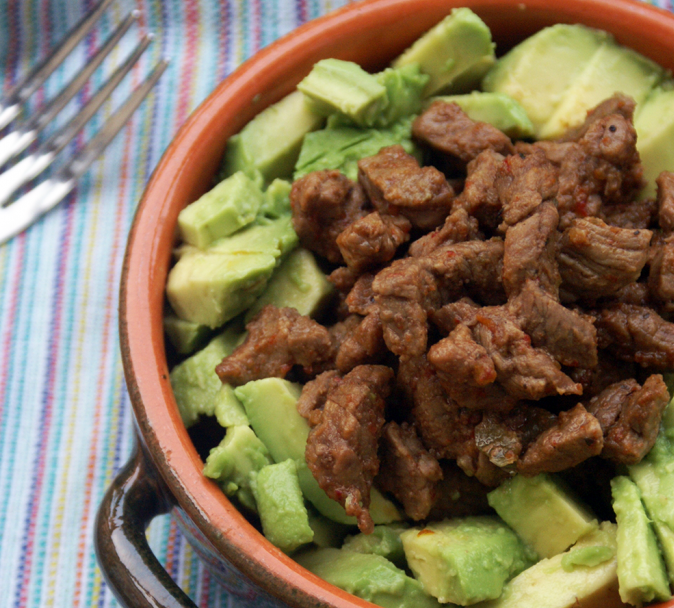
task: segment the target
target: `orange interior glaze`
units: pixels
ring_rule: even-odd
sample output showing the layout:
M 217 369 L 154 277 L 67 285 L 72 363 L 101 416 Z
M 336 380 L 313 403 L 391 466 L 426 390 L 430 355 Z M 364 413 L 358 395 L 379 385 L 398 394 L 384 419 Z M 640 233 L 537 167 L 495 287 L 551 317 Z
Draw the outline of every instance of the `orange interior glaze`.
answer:
M 674 16 L 634 0 L 451 0 L 363 0 L 303 26 L 258 53 L 221 84 L 190 117 L 167 150 L 151 178 L 137 212 L 127 248 L 123 272 L 120 307 L 121 346 L 126 378 L 140 432 L 156 465 L 178 503 L 215 547 L 242 571 L 273 595 L 295 606 L 367 607 L 372 605 L 331 586 L 303 569 L 264 539 L 231 504 L 216 485 L 201 475 L 202 463 L 180 419 L 169 382 L 162 326 L 164 290 L 179 210 L 208 190 L 229 136 L 240 130 L 254 115 L 292 90 L 316 61 L 327 56 L 353 60 L 370 69 L 381 68 L 454 7 L 469 6 L 490 25 L 499 53 L 541 28 L 558 22 L 581 23 L 610 31 L 620 41 L 674 71 Z

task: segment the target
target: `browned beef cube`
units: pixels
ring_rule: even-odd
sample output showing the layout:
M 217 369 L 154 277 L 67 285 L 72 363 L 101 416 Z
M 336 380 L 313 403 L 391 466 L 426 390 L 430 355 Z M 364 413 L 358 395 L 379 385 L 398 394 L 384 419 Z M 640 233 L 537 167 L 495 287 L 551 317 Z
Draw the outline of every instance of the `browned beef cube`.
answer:
M 346 373 L 358 365 L 377 363 L 382 361 L 387 351 L 384 343 L 382 326 L 377 313 L 373 312 L 369 314 L 356 326 L 346 334 L 337 351 L 335 362 L 337 369 L 342 373 Z
M 580 383 L 583 388 L 582 396 L 586 398 L 590 398 L 600 393 L 611 384 L 630 378 L 633 378 L 636 374 L 636 369 L 633 363 L 624 361 L 616 358 L 605 350 L 598 350 L 598 362 L 596 366 L 589 368 L 573 368 L 568 371 L 569 376 L 576 382 Z
M 600 297 L 613 295 L 623 287 L 637 280 L 648 259 L 652 232 L 648 230 L 638 230 L 624 229 L 608 225 L 598 218 L 575 219 L 562 235 L 560 252 L 558 258 L 564 289 L 581 298 L 592 300 Z
M 674 234 L 659 242 L 655 248 L 651 260 L 648 279 L 648 286 L 650 293 L 654 299 L 671 307 L 674 303 Z
M 656 180 L 657 186 L 658 221 L 661 229 L 667 234 L 674 232 L 674 172 L 662 172 Z
M 328 395 L 337 385 L 341 380 L 341 376 L 337 370 L 330 370 L 320 374 L 314 379 L 304 384 L 300 397 L 297 403 L 297 411 L 314 426 L 320 422 L 324 405 Z
M 385 425 L 382 436 L 381 447 L 381 467 L 376 483 L 381 490 L 392 493 L 402 504 L 406 514 L 415 521 L 424 520 L 437 500 L 436 485 L 442 478 L 442 471 L 436 458 L 426 450 L 413 427 L 405 423 L 400 425 L 393 421 Z
M 324 170 L 310 173 L 294 182 L 290 195 L 293 226 L 303 246 L 326 258 L 332 263 L 342 263 L 342 256 L 336 242 L 338 235 L 352 222 L 366 215 L 365 207 L 367 202 L 361 186 L 353 182 L 337 170 Z
M 652 226 L 657 216 L 658 209 L 657 202 L 653 199 L 647 199 L 601 206 L 598 217 L 610 225 L 628 229 L 646 229 Z
M 385 214 L 401 214 L 411 221 L 412 225 L 423 230 L 431 230 L 442 224 L 451 209 L 451 205 L 454 193 L 443 174 L 434 167 L 420 167 L 416 159 L 405 152 L 400 144 L 381 149 L 377 155 L 358 160 L 359 180 L 376 209 Z
M 442 226 L 431 232 L 415 240 L 410 246 L 408 254 L 413 257 L 422 257 L 428 255 L 443 245 L 456 243 L 478 239 L 479 234 L 477 221 L 473 218 L 469 217 L 468 213 L 462 208 L 458 208 L 449 215 Z
M 486 412 L 481 422 L 475 428 L 475 439 L 478 449 L 495 465 L 499 467 L 508 467 L 516 463 L 522 450 L 522 441 L 519 433 L 507 426 L 502 420 L 500 416 L 491 412 Z
M 350 290 L 346 298 L 346 305 L 348 306 L 349 312 L 364 316 L 370 313 L 376 308 L 375 301 L 375 297 L 372 286 L 375 276 L 374 274 L 367 273 L 360 276 Z
M 242 385 L 250 381 L 270 377 L 285 377 L 294 365 L 301 365 L 310 376 L 334 358 L 332 339 L 327 329 L 306 316 L 302 316 L 293 308 L 277 308 L 272 305 L 267 305 L 247 324 L 248 335 L 243 343 L 239 346 L 216 367 L 216 372 L 222 382 L 235 386 Z
M 559 141 L 579 141 L 589 131 L 591 127 L 604 119 L 608 116 L 616 114 L 627 120 L 632 121 L 636 103 L 631 97 L 620 93 L 616 93 L 612 97 L 608 98 L 601 102 L 594 108 L 588 111 L 584 123 L 578 127 L 569 130 Z
M 600 453 L 603 447 L 603 435 L 601 427 L 597 419 L 584 408 L 582 404 L 578 404 L 569 411 L 559 413 L 558 423 L 545 431 L 531 444 L 522 458 L 518 461 L 518 471 L 523 475 L 530 477 L 546 472 L 558 472 L 577 465 L 587 459 Z
M 379 470 L 378 445 L 384 423 L 385 400 L 389 395 L 394 374 L 390 368 L 382 366 L 358 366 L 345 376 L 328 391 L 318 424 L 311 429 L 307 442 L 305 457 L 310 470 L 327 495 L 344 506 L 346 513 L 357 518 L 361 532 L 371 533 L 374 526 L 369 510 L 372 481 Z

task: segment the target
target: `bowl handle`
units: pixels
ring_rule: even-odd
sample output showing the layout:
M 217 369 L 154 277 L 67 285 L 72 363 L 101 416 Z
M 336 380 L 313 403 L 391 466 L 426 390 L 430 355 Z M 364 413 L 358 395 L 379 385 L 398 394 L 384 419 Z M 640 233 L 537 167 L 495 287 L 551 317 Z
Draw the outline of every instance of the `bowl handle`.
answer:
M 108 490 L 99 508 L 95 525 L 95 546 L 98 562 L 106 580 L 120 604 L 128 608 L 196 608 L 196 606 L 171 578 L 152 552 L 147 542 L 145 531 L 153 517 L 169 512 L 171 505 L 168 492 L 150 460 L 136 438 L 134 450 L 128 462 L 119 473 Z

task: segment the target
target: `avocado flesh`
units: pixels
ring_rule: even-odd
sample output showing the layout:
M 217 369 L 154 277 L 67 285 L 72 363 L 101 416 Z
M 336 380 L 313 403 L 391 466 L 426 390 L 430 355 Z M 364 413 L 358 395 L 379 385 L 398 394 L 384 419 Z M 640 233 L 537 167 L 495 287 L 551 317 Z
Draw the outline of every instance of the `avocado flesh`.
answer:
M 511 97 L 503 93 L 489 93 L 474 91 L 472 93 L 464 95 L 434 97 L 430 101 L 438 99 L 450 103 L 456 103 L 474 121 L 489 123 L 513 139 L 528 138 L 534 136 L 534 127 L 521 104 Z
M 314 534 L 312 543 L 320 548 L 338 548 L 343 544 L 345 537 L 353 530 L 350 526 L 339 524 L 325 517 L 316 511 L 314 507 L 309 504 L 307 508 L 310 528 L 311 527 Z
M 267 304 L 272 304 L 279 308 L 288 307 L 295 308 L 300 314 L 313 317 L 321 311 L 333 293 L 334 288 L 332 284 L 318 266 L 314 256 L 309 250 L 299 248 L 289 254 L 272 276 L 264 292 L 248 311 L 245 318 L 247 322 L 251 319 Z
M 588 111 L 617 92 L 626 94 L 632 97 L 638 106 L 645 100 L 651 91 L 665 76 L 665 71 L 652 61 L 630 49 L 618 45 L 611 41 L 607 41 L 600 46 L 582 72 L 571 84 L 564 94 L 562 100 L 548 120 L 539 130 L 538 136 L 543 139 L 550 139 L 562 136 L 569 129 L 583 124 Z
M 200 415 L 214 415 L 218 394 L 222 387 L 222 383 L 215 372 L 215 368 L 225 356 L 229 355 L 242 340 L 244 335 L 240 327 L 235 325 L 213 338 L 206 347 L 174 367 L 170 374 L 170 380 L 176 401 L 184 424 L 188 428 L 197 422 Z
M 399 524 L 381 525 L 375 526 L 373 533 L 369 534 L 360 533 L 353 536 L 348 536 L 341 547 L 345 550 L 355 552 L 379 555 L 387 559 L 400 567 L 404 568 L 406 564 L 404 550 L 400 536 L 403 531 L 409 528 L 409 524 L 401 523 Z
M 401 537 L 408 565 L 427 592 L 443 603 L 451 602 L 464 606 L 499 597 L 507 581 L 534 563 L 534 557 L 514 532 L 498 518 L 490 516 L 475 516 L 430 523 L 424 528 L 412 528 L 401 533 Z
M 522 608 L 526 607 L 555 608 L 624 608 L 618 592 L 616 548 L 616 525 L 605 521 L 599 527 L 583 537 L 569 552 L 594 547 L 608 548 L 614 553 L 613 557 L 594 566 L 579 566 L 568 572 L 563 568 L 562 561 L 568 553 L 564 553 L 542 560 L 524 571 L 505 585 L 502 595 L 497 599 L 478 604 L 478 608 Z
M 579 25 L 558 24 L 541 30 L 525 40 L 499 59 L 484 77 L 482 84 L 483 91 L 505 93 L 520 103 L 533 124 L 536 137 L 540 138 L 541 131 L 563 99 L 567 90 L 580 75 L 602 43 L 609 39 L 609 34 Z
M 222 384 L 215 396 L 214 403 L 213 414 L 220 426 L 224 428 L 241 425 L 250 425 L 242 405 L 235 395 L 234 390 L 229 384 Z
M 597 527 L 597 521 L 593 514 L 553 477 L 544 473 L 532 478 L 516 475 L 488 494 L 488 502 L 501 518 L 532 548 L 542 557 L 551 557 L 566 550 L 580 538 Z
M 297 555 L 296 560 L 300 565 L 329 583 L 363 599 L 385 608 L 439 608 L 440 604 L 425 592 L 421 584 L 380 555 L 358 553 L 340 549 L 324 548 Z
M 495 62 L 494 47 L 490 30 L 482 20 L 468 8 L 457 8 L 419 39 L 391 64 L 395 68 L 416 63 L 422 72 L 430 77 L 424 91 L 426 97 L 443 91 L 458 93 L 466 92 L 476 87 L 485 73 Z
M 207 326 L 184 320 L 171 313 L 164 316 L 163 322 L 164 330 L 169 339 L 179 354 L 188 354 L 194 352 L 203 345 L 211 334 L 211 329 Z
M 179 234 L 183 242 L 204 249 L 217 239 L 230 235 L 253 221 L 263 201 L 264 196 L 257 184 L 242 172 L 237 172 L 221 182 L 208 192 L 182 210 L 178 217 Z
M 658 548 L 656 537 L 641 500 L 641 494 L 635 483 L 625 476 L 620 476 L 611 480 L 613 503 L 618 528 L 617 533 L 617 568 L 620 596 L 623 601 L 637 607 L 654 600 L 665 600 L 671 597 L 664 564 Z
M 300 91 L 295 91 L 256 115 L 241 131 L 228 140 L 221 172 L 222 177 L 227 177 L 241 170 L 252 177 L 256 172 L 260 172 L 265 182 L 270 183 L 276 178 L 289 178 L 292 173 L 304 136 L 322 125 L 325 118 L 311 110 Z
M 308 515 L 304 503 L 297 475 L 295 460 L 289 459 L 276 464 L 268 464 L 254 474 L 252 486 L 264 534 L 267 539 L 283 551 L 287 553 L 293 552 L 299 547 L 312 541 L 314 535 L 309 523 Z
M 282 217 L 291 215 L 290 194 L 292 187 L 291 181 L 278 178 L 273 180 L 264 193 L 264 200 L 258 212 L 260 216 L 272 219 L 277 219 Z
M 413 63 L 395 68 L 387 68 L 374 76 L 386 89 L 387 93 L 387 103 L 374 120 L 374 126 L 381 127 L 387 127 L 405 117 L 420 112 L 425 87 L 429 80 L 429 76 L 422 73 L 416 63 Z
M 211 449 L 203 470 L 204 475 L 217 481 L 227 496 L 235 496 L 243 505 L 252 510 L 257 510 L 252 487 L 252 474 L 271 464 L 272 460 L 266 447 L 257 437 L 250 427 L 244 425 L 230 427 L 219 445 Z
M 236 396 L 242 402 L 251 425 L 257 435 L 268 448 L 275 462 L 281 462 L 290 458 L 296 461 L 299 480 L 304 496 L 312 503 L 321 514 L 339 523 L 350 525 L 356 525 L 356 519 L 347 515 L 341 505 L 327 496 L 321 488 L 306 464 L 305 457 L 306 443 L 310 428 L 308 423 L 297 411 L 296 403 L 301 392 L 301 386 L 278 378 L 268 378 L 260 380 L 252 381 L 235 389 Z M 390 523 L 402 519 L 400 512 L 394 504 L 373 487 L 371 494 L 370 513 L 375 524 Z

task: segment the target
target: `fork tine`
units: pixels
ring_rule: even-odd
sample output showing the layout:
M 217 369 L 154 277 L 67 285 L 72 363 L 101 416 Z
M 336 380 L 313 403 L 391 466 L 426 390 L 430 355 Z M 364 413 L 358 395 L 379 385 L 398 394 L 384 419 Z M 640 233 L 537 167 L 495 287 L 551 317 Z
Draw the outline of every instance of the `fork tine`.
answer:
M 93 27 L 101 15 L 113 0 L 102 0 L 73 27 L 56 49 L 14 86 L 0 102 L 0 129 L 5 128 L 19 113 L 22 105 L 46 80 L 62 62 L 65 58 Z
M 9 160 L 23 151 L 36 139 L 39 134 L 58 114 L 83 86 L 88 79 L 108 55 L 131 26 L 139 17 L 141 11 L 133 10 L 111 35 L 77 75 L 65 86 L 61 92 L 36 114 L 0 140 L 0 167 Z
M 9 206 L 0 209 L 0 245 L 24 230 L 46 212 L 50 210 L 65 198 L 72 190 L 78 180 L 114 138 L 148 94 L 168 65 L 168 61 L 162 59 L 142 84 L 130 95 L 122 106 L 114 113 L 97 134 L 73 160 L 62 168 L 55 176 L 38 185 Z
M 36 177 L 51 165 L 57 155 L 75 136 L 102 105 L 123 78 L 132 68 L 153 39 L 153 34 L 147 34 L 123 64 L 118 67 L 113 74 L 71 121 L 66 124 L 42 144 L 35 153 L 28 156 L 0 175 L 0 207 L 5 206 L 16 190 Z

